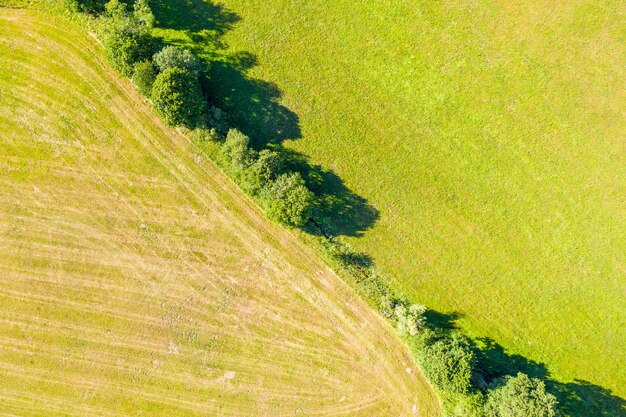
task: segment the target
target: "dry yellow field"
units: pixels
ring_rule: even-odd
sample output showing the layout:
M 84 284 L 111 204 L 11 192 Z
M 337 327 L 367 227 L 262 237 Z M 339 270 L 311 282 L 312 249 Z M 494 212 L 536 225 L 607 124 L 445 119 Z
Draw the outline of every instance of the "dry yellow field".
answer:
M 99 45 L 76 26 L 42 13 L 3 9 L 0 14 L 0 416 L 434 416 L 440 411 L 436 397 L 391 329 L 301 243 L 288 232 L 267 222 L 261 212 L 211 162 L 198 159 L 185 138 L 163 124 L 128 82 L 117 77 L 104 63 Z

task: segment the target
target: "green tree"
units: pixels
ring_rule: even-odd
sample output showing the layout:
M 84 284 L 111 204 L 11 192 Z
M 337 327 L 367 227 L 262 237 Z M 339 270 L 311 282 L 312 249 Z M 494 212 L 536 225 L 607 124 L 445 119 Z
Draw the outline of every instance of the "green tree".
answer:
M 136 0 L 134 4 L 133 10 L 133 14 L 134 18 L 138 23 L 143 25 L 149 28 L 153 27 L 155 22 L 155 18 L 146 0 Z
M 201 65 L 192 52 L 186 49 L 182 49 L 175 46 L 166 46 L 153 57 L 154 62 L 161 72 L 167 69 L 177 67 L 186 69 L 197 77 L 200 73 L 201 69 Z
M 281 174 L 273 181 L 268 184 L 261 192 L 261 197 L 267 213 L 269 217 L 283 224 L 293 227 L 300 227 L 304 225 L 310 217 L 313 203 L 313 195 L 309 189 L 305 185 L 304 181 L 299 173 L 291 173 L 289 174 Z
M 151 96 L 152 87 L 156 78 L 156 71 L 151 61 L 142 61 L 135 64 L 134 67 L 132 78 L 133 83 L 135 84 L 140 92 L 147 97 Z
M 221 148 L 221 159 L 226 165 L 227 170 L 238 179 L 242 172 L 253 164 L 256 156 L 254 151 L 249 146 L 249 137 L 236 129 L 230 129 L 227 134 L 225 141 Z
M 555 417 L 557 414 L 557 401 L 555 397 L 545 391 L 545 384 L 540 380 L 535 378 L 531 378 L 520 372 L 514 377 L 508 376 L 498 381 L 495 388 L 489 391 L 485 407 L 485 417 Z
M 206 102 L 202 96 L 198 80 L 195 76 L 185 69 L 184 68 L 170 68 L 158 74 L 152 88 L 152 92 L 151 96 L 155 109 L 164 119 L 169 124 L 173 126 L 179 126 L 194 127 L 206 109 Z
M 472 375 L 475 362 L 475 355 L 468 340 L 460 334 L 456 332 L 449 336 L 438 339 L 433 342 L 427 343 L 421 354 L 422 364 L 427 375 L 434 384 L 446 391 L 458 393 L 466 393 L 470 391 Z
M 106 57 L 113 68 L 123 75 L 131 77 L 135 63 L 140 61 L 149 60 L 155 49 L 157 42 L 145 29 L 137 26 L 126 20 L 122 20 L 109 26 L 104 41 Z
M 284 161 L 278 152 L 264 149 L 259 154 L 257 159 L 243 175 L 242 184 L 242 188 L 247 192 L 254 195 L 260 192 L 263 188 L 265 186 L 278 177 L 284 170 Z
M 398 333 L 402 335 L 409 335 L 414 336 L 425 327 L 425 321 L 424 314 L 426 310 L 425 306 L 417 304 L 413 304 L 408 306 L 404 303 L 395 304 L 394 313 L 396 320 L 396 325 Z
M 106 12 L 105 16 L 109 19 L 115 20 L 117 21 L 128 18 L 128 12 L 126 4 L 117 0 L 110 0 L 103 6 Z

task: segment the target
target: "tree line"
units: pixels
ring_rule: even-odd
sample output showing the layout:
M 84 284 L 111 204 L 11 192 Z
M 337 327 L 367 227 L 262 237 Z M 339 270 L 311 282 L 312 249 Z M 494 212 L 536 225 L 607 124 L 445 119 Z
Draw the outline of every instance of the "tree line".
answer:
M 151 35 L 155 19 L 147 0 L 136 0 L 132 5 L 116 0 L 66 0 L 73 10 L 87 14 L 97 22 L 108 62 L 120 74 L 130 78 L 140 92 L 150 100 L 157 113 L 171 126 L 185 127 L 196 140 L 220 142 L 219 163 L 223 170 L 248 194 L 255 198 L 270 218 L 286 226 L 301 228 L 310 220 L 317 196 L 307 187 L 301 173 L 291 169 L 280 153 L 270 149 L 255 150 L 250 145 L 250 138 L 229 124 L 227 114 L 211 104 L 199 78 L 206 70 L 203 63 L 189 50 L 169 45 Z M 546 391 L 544 382 L 523 373 L 503 376 L 487 382 L 477 367 L 476 349 L 471 340 L 459 332 L 445 330 L 428 321 L 426 307 L 412 303 L 392 290 L 386 279 L 376 272 L 372 266 L 342 241 L 325 238 L 322 243 L 326 256 L 335 266 L 348 273 L 362 295 L 394 325 L 399 335 L 407 342 L 423 371 L 444 397 L 447 416 L 503 417 L 554 417 L 558 415 L 556 398 Z

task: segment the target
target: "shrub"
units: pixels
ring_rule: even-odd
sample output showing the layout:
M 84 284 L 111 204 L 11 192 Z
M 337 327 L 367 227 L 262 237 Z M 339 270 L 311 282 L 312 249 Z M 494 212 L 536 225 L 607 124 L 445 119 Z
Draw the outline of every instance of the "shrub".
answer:
M 206 103 L 201 93 L 199 83 L 196 77 L 185 69 L 179 68 L 169 68 L 158 74 L 152 88 L 152 92 L 151 96 L 155 109 L 164 119 L 169 124 L 173 126 L 178 126 L 195 127 L 206 108 Z
M 155 39 L 143 28 L 135 25 L 127 21 L 122 21 L 108 26 L 104 41 L 105 51 L 107 59 L 113 68 L 123 75 L 128 77 L 132 75 L 133 70 L 135 63 L 149 59 L 153 53 L 157 43 Z
M 254 163 L 255 155 L 254 151 L 248 147 L 250 138 L 236 129 L 230 129 L 222 146 L 221 151 L 221 158 L 229 172 L 237 177 L 241 174 L 241 172 L 250 166 Z
M 154 55 L 153 59 L 155 64 L 161 72 L 171 68 L 182 68 L 186 69 L 195 76 L 199 76 L 201 69 L 201 65 L 192 52 L 186 49 L 181 49 L 175 46 L 166 46 L 161 51 Z
M 136 0 L 134 4 L 134 8 L 133 15 L 135 19 L 138 23 L 143 25 L 149 28 L 153 27 L 155 22 L 155 18 L 153 14 L 151 9 L 147 3 L 147 0 Z
M 284 162 L 281 156 L 277 152 L 265 149 L 260 152 L 257 159 L 243 175 L 242 186 L 246 192 L 254 195 L 261 191 L 262 188 L 278 177 L 284 170 Z
M 219 140 L 213 129 L 209 129 L 202 127 L 198 127 L 190 132 L 190 136 L 193 141 L 198 144 L 201 144 L 207 142 L 211 142 Z
M 500 380 L 496 386 L 489 392 L 485 407 L 485 417 L 555 417 L 557 414 L 557 401 L 555 397 L 545 391 L 545 386 L 543 382 L 535 378 L 529 378 L 526 374 L 518 373 L 516 377 L 508 376 Z
M 276 179 L 267 185 L 262 191 L 261 196 L 269 217 L 285 225 L 295 227 L 301 227 L 308 221 L 311 212 L 313 200 L 313 195 L 306 186 L 303 179 L 299 173 L 293 173 L 279 175 Z
M 394 313 L 396 321 L 396 325 L 398 333 L 403 336 L 408 335 L 414 336 L 425 327 L 425 321 L 424 314 L 426 310 L 425 306 L 417 304 L 413 304 L 409 306 L 404 303 L 397 303 L 394 309 Z
M 433 383 L 445 391 L 457 393 L 468 393 L 471 387 L 471 382 L 475 359 L 474 353 L 467 339 L 458 333 L 452 333 L 452 335 L 441 338 L 432 342 L 427 343 L 421 354 L 423 367 L 427 375 Z
M 104 8 L 106 12 L 105 16 L 109 19 L 116 20 L 124 19 L 128 17 L 128 12 L 126 4 L 117 0 L 110 0 L 104 4 Z
M 226 113 L 219 108 L 215 106 L 210 106 L 208 110 L 205 115 L 204 123 L 206 127 L 214 131 L 215 136 L 220 139 L 223 139 L 226 135 L 229 129 L 228 124 L 228 118 Z
M 151 96 L 152 87 L 154 83 L 156 76 L 156 71 L 153 65 L 150 61 L 142 61 L 135 64 L 134 67 L 132 78 L 133 83 L 135 84 L 140 92 L 147 97 Z

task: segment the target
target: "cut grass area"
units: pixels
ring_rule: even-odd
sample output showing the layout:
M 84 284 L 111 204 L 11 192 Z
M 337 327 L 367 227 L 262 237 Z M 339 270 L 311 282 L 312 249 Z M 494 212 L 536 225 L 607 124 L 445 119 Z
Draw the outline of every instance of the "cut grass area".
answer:
M 210 416 L 365 416 L 435 416 L 439 408 L 433 393 L 388 325 L 290 233 L 267 222 L 261 212 L 212 163 L 193 157 L 187 140 L 163 124 L 127 80 L 119 79 L 104 62 L 100 46 L 79 28 L 44 13 L 2 9 L 0 17 L 0 277 L 0 414 L 26 416 Z
M 374 259 L 378 267 L 396 279 L 397 287 L 439 312 L 457 317 L 456 323 L 476 337 L 490 337 L 507 350 L 548 367 L 541 372 L 562 381 L 580 379 L 626 396 L 626 307 L 626 174 L 626 72 L 626 5 L 619 1 L 565 1 L 553 6 L 537 0 L 518 4 L 490 0 L 439 2 L 409 0 L 357 2 L 345 0 L 273 1 L 222 0 L 220 6 L 200 1 L 154 2 L 162 35 L 216 57 L 215 40 L 220 41 L 228 56 L 212 70 L 216 98 L 233 114 L 240 127 L 259 141 L 279 141 L 333 172 L 377 211 L 377 221 L 354 225 L 355 217 L 339 217 L 333 229 Z M 591 394 L 584 399 L 597 414 L 605 406 Z

